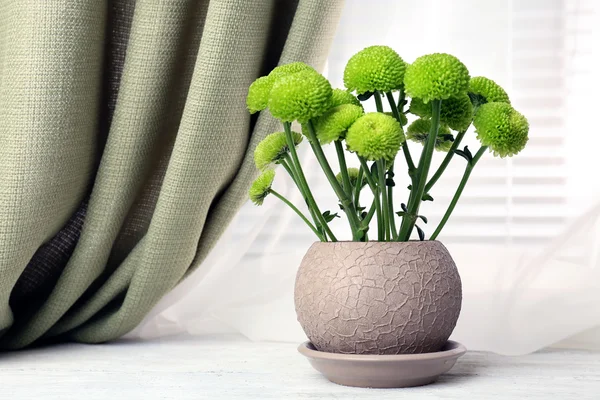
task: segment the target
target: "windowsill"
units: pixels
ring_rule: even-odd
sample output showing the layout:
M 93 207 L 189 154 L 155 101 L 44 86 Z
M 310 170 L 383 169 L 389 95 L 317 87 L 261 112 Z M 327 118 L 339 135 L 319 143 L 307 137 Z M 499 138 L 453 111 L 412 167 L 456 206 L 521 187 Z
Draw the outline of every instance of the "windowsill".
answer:
M 499 399 L 546 398 L 566 398 L 593 399 L 600 391 L 600 353 L 581 351 L 548 350 L 525 356 L 505 357 L 488 353 L 469 352 L 457 362 L 456 366 L 435 384 L 412 389 L 378 390 L 351 388 L 332 384 L 315 371 L 296 350 L 296 345 L 287 343 L 253 343 L 235 336 L 222 339 L 181 337 L 150 341 L 125 341 L 103 345 L 70 344 L 1 355 L 0 380 L 7 398 L 39 398 L 48 399 L 83 398 L 87 400 L 102 399 L 267 399 L 330 399 L 335 398 L 394 399 L 409 393 L 411 400 L 447 398 Z

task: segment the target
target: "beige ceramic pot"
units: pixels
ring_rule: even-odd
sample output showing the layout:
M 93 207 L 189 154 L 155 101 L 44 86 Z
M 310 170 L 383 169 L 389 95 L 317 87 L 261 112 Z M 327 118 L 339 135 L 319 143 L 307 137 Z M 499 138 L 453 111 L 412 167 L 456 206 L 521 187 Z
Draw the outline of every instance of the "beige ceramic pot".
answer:
M 461 309 L 462 285 L 456 266 L 445 246 L 437 241 L 405 242 L 360 242 L 314 243 L 307 252 L 298 271 L 295 288 L 295 301 L 298 320 L 315 348 L 323 352 L 354 354 L 414 354 L 440 351 L 446 343 L 456 324 Z

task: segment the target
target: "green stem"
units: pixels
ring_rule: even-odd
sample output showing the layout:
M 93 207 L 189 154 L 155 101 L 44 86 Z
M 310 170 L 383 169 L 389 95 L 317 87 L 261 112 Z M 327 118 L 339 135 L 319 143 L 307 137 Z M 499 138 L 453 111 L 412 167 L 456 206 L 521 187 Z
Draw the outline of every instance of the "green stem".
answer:
M 296 149 L 291 130 L 291 122 L 284 122 L 284 130 L 286 134 L 286 139 L 297 174 L 298 182 L 300 183 L 305 194 L 310 207 L 312 207 L 321 225 L 331 240 L 335 242 L 337 239 L 330 229 L 321 212 L 308 185 L 297 154 Z
M 343 148 L 342 144 L 340 140 L 337 140 L 334 142 L 339 164 L 340 172 L 342 179 L 343 189 L 352 202 L 352 188 L 350 182 Z M 352 224 L 350 218 L 348 218 L 349 223 L 352 230 Z
M 380 92 L 376 91 L 373 96 L 375 100 L 377 112 L 383 112 L 383 107 L 382 103 L 381 96 Z
M 455 153 L 454 153 L 460 144 L 467 130 L 465 130 L 458 133 L 450 149 L 442 162 L 435 173 L 427 183 L 425 187 L 425 193 L 428 193 L 442 175 L 445 170 L 449 164 Z
M 432 100 L 432 120 L 431 129 L 429 133 L 420 158 L 416 178 L 417 185 L 412 187 L 411 194 L 407 208 L 407 212 L 402 222 L 399 234 L 399 240 L 404 241 L 409 240 L 411 233 L 416 221 L 421 201 L 423 196 L 428 174 L 432 159 L 438 132 L 440 116 L 441 100 Z
M 405 98 L 405 91 L 404 86 L 403 84 L 399 90 L 399 96 L 396 108 L 399 110 L 403 110 Z M 392 99 L 393 101 L 393 96 Z
M 358 156 L 361 166 L 364 171 L 364 174 L 367 180 L 368 184 L 372 191 L 374 197 L 374 201 L 376 208 L 377 219 L 378 233 L 378 241 L 384 241 L 383 226 L 382 213 L 380 201 L 380 197 L 378 191 L 377 185 L 372 175 L 370 174 L 368 165 L 363 157 Z
M 291 177 L 302 196 L 306 204 L 312 219 L 315 225 L 320 232 L 323 232 L 321 226 L 320 221 L 312 207 L 309 205 L 306 194 L 302 187 L 298 182 L 297 173 L 290 158 L 289 153 L 286 153 L 284 158 L 281 162 L 281 164 Z
M 312 121 L 307 121 L 307 131 L 310 143 L 314 153 L 336 195 L 341 203 L 348 218 L 352 231 L 353 239 L 358 239 L 358 233 L 360 225 L 353 203 L 339 183 L 325 156 L 316 136 L 316 135 Z
M 334 143 L 339 163 L 341 177 L 342 177 L 343 188 L 346 192 L 350 198 L 352 194 L 352 188 L 350 183 L 345 156 L 342 144 L 340 140 L 336 140 Z
M 374 214 L 375 214 L 376 208 L 376 204 L 374 201 L 371 206 L 369 211 L 362 222 L 361 225 L 363 228 L 367 227 L 370 223 Z
M 415 174 L 416 169 L 410 151 L 405 141 L 402 145 L 403 153 L 406 160 L 409 172 L 409 175 L 412 179 Z M 400 112 L 396 106 L 393 96 L 391 92 L 387 92 L 386 95 L 394 116 L 400 124 L 401 122 Z M 405 92 L 401 91 L 400 96 L 401 99 L 404 100 L 404 93 Z
M 389 218 L 388 211 L 389 213 L 387 194 L 385 182 L 385 173 L 386 169 L 385 160 L 382 159 L 377 161 L 377 167 L 379 179 L 379 184 L 378 186 L 379 190 L 379 194 L 381 197 L 381 202 L 383 223 L 384 237 L 385 241 L 390 239 L 389 224 Z
M 288 173 L 292 179 L 294 183 L 298 186 L 297 181 L 296 173 L 288 163 L 286 159 L 285 159 L 283 160 L 282 160 L 281 164 Z
M 394 241 L 397 240 L 398 235 L 395 222 L 395 217 L 393 201 L 393 187 L 386 185 L 387 189 L 388 213 L 389 222 L 391 234 Z M 394 166 L 394 162 L 392 162 L 388 170 L 393 177 Z
M 307 218 L 304 214 L 289 201 L 283 196 L 274 190 L 270 188 L 269 192 L 285 203 L 287 205 L 301 218 L 317 236 L 323 242 L 327 241 L 311 222 Z
M 354 188 L 354 194 L 353 192 L 354 197 L 353 201 L 356 207 L 358 208 L 360 203 L 359 204 L 360 195 L 363 184 L 363 175 L 364 171 L 362 165 L 359 169 L 357 178 L 356 185 Z
M 445 225 L 453 211 L 464 189 L 472 171 L 475 166 L 487 149 L 487 146 L 482 146 L 475 155 L 473 159 L 468 163 L 462 178 L 453 198 L 452 199 L 447 210 L 439 224 L 434 232 L 429 240 L 435 240 Z

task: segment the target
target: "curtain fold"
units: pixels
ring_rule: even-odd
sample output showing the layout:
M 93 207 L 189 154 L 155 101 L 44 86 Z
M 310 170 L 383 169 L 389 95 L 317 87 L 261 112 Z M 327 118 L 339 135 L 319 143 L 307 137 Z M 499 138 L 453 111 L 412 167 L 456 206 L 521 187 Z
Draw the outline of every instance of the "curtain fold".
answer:
M 199 267 L 243 201 L 255 173 L 252 158 L 253 146 L 276 127 L 269 115 L 251 117 L 244 108 L 248 84 L 281 62 L 303 61 L 321 68 L 342 7 L 341 1 L 213 0 L 115 0 L 110 2 L 53 0 L 1 1 L 0 5 L 0 167 L 0 348 L 13 349 L 48 340 L 105 341 L 119 337 L 135 327 L 164 294 L 195 269 Z

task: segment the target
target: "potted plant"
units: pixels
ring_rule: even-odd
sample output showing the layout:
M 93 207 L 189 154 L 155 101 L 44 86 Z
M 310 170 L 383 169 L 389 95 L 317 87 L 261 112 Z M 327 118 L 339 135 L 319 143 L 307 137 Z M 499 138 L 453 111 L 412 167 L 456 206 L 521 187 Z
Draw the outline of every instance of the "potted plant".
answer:
M 408 355 L 408 359 L 422 359 L 427 354 L 443 353 L 459 316 L 462 297 L 460 277 L 449 252 L 437 239 L 453 211 L 474 168 L 485 153 L 500 157 L 514 156 L 527 144 L 529 127 L 526 118 L 512 107 L 505 91 L 493 81 L 484 77 L 471 77 L 465 65 L 454 56 L 440 53 L 425 55 L 408 64 L 392 49 L 386 46 L 371 46 L 350 57 L 344 72 L 345 89 L 333 89 L 326 79 L 307 64 L 295 63 L 279 66 L 268 75 L 257 79 L 249 88 L 247 104 L 251 113 L 266 110 L 283 123 L 283 131 L 270 134 L 255 149 L 255 163 L 261 173 L 249 191 L 249 198 L 259 206 L 270 194 L 285 203 L 305 222 L 319 240 L 308 249 L 298 271 L 295 289 L 297 318 L 309 338 L 312 351 L 335 357 L 343 354 L 370 356 Z M 433 201 L 434 186 L 456 154 L 465 164 L 464 174 L 442 220 L 428 238 L 423 227 L 428 221 L 421 211 L 422 202 Z M 303 142 L 307 142 L 339 201 L 340 213 L 325 210 L 317 202 L 306 179 L 295 148 Z M 276 165 L 281 165 L 290 176 L 305 200 L 305 213 L 273 188 Z M 352 241 L 340 241 L 328 224 L 342 213 L 349 224 Z M 472 124 L 481 146 L 473 155 L 467 146 L 460 148 L 461 141 Z M 398 195 L 394 192 L 407 186 L 397 184 L 397 171 L 407 172 L 409 187 Z M 423 144 L 418 161 L 412 154 L 407 141 Z M 436 170 L 431 169 L 434 151 L 446 153 Z M 325 157 L 323 146 L 335 146 L 337 162 Z M 362 103 L 374 101 L 377 112 L 364 113 Z M 347 159 L 356 160 L 357 168 L 348 168 Z M 356 385 L 378 386 L 384 384 L 368 381 Z M 294 122 L 300 123 L 301 133 L 291 130 Z M 428 380 L 414 380 L 405 385 L 428 383 Z M 338 382 L 352 384 L 356 382 L 337 378 Z

